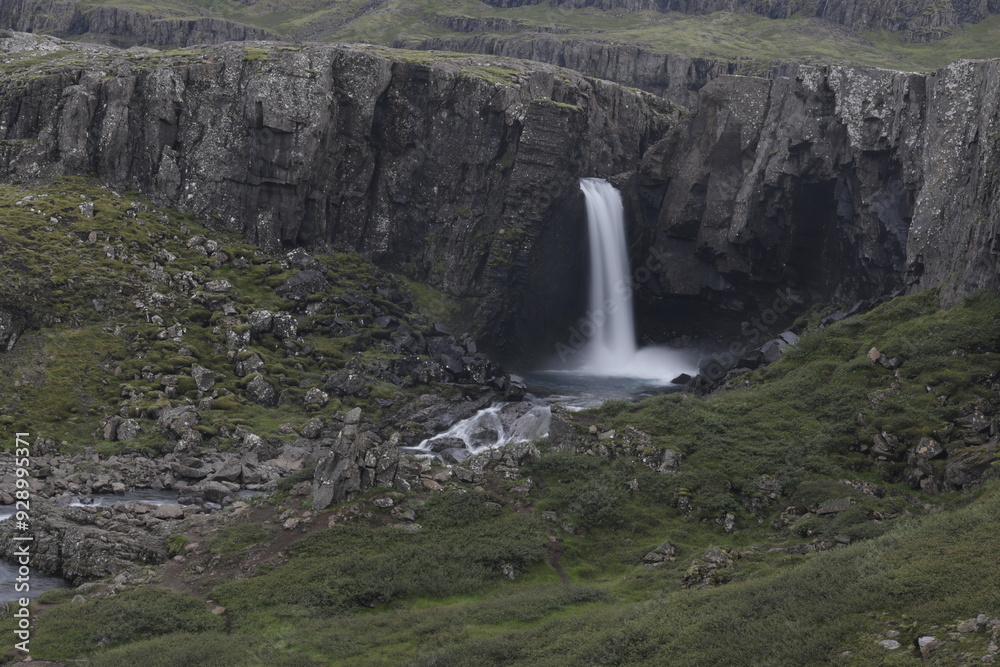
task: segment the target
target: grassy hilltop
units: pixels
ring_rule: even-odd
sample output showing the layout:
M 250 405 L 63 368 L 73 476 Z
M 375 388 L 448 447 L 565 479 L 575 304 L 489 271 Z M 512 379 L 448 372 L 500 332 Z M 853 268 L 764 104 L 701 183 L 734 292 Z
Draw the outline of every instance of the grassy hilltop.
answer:
M 932 70 L 958 58 L 990 58 L 1000 56 L 1000 16 L 992 16 L 979 23 L 959 25 L 946 38 L 928 43 L 907 43 L 896 33 L 885 31 L 856 31 L 840 25 L 798 14 L 786 19 L 771 19 L 750 13 L 717 12 L 703 16 L 649 11 L 603 11 L 593 7 L 569 9 L 540 4 L 509 8 L 494 7 L 475 0 L 441 0 L 409 2 L 398 0 L 376 3 L 363 0 L 304 1 L 247 3 L 229 0 L 146 2 L 141 0 L 113 3 L 89 0 L 82 7 L 113 6 L 141 10 L 169 18 L 211 17 L 229 20 L 268 30 L 294 40 L 360 42 L 389 45 L 397 41 L 418 41 L 431 38 L 461 38 L 476 34 L 507 36 L 537 32 L 556 35 L 559 39 L 581 39 L 640 44 L 660 52 L 724 59 L 754 58 L 763 61 L 853 62 L 903 70 Z

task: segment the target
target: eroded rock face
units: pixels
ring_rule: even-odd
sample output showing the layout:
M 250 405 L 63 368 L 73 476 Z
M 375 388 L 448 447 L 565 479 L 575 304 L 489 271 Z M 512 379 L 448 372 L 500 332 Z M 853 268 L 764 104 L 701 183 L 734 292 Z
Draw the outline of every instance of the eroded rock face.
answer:
M 947 36 L 952 28 L 964 22 L 977 22 L 998 11 L 997 5 L 990 2 L 980 2 L 918 0 L 907 3 L 883 0 L 832 0 L 828 2 L 815 2 L 810 0 L 549 0 L 546 4 L 569 8 L 595 7 L 604 10 L 679 12 L 690 14 L 705 14 L 722 11 L 733 12 L 749 12 L 774 19 L 788 18 L 797 13 L 824 19 L 860 30 L 885 30 L 903 32 L 905 41 L 924 42 Z M 498 7 L 517 7 L 526 5 L 541 4 L 544 0 L 482 0 L 487 4 Z
M 930 76 L 861 67 L 790 67 L 770 79 L 711 74 L 694 112 L 682 118 L 674 106 L 655 96 L 536 63 L 473 56 L 433 60 L 372 47 L 314 46 L 297 50 L 256 43 L 250 59 L 246 45 L 228 44 L 166 62 L 104 50 L 98 67 L 64 66 L 0 84 L 0 177 L 32 178 L 56 172 L 94 172 L 114 185 L 137 189 L 207 218 L 216 215 L 257 243 L 324 247 L 365 253 L 382 264 L 478 303 L 477 334 L 489 353 L 551 352 L 585 308 L 586 239 L 579 176 L 606 176 L 625 191 L 635 267 L 650 267 L 652 279 L 639 281 L 641 310 L 663 311 L 683 299 L 744 318 L 779 303 L 783 312 L 812 300 L 845 301 L 941 286 L 946 302 L 976 288 L 998 288 L 998 210 L 992 205 L 998 156 L 995 146 L 1000 62 L 958 62 Z M 324 278 L 304 264 L 301 273 L 282 290 L 304 299 Z M 294 337 L 294 322 L 261 316 L 253 328 Z M 442 368 L 458 369 L 463 357 L 442 352 Z M 429 381 L 444 370 L 412 368 Z M 253 373 L 255 360 L 244 360 L 237 374 Z
M 163 538 L 134 527 L 124 520 L 118 520 L 111 511 L 99 512 L 94 508 L 61 507 L 50 501 L 35 498 L 32 502 L 32 521 L 28 533 L 16 533 L 32 537 L 32 566 L 45 573 L 62 576 L 76 586 L 88 580 L 101 578 L 134 568 L 138 564 L 157 564 L 166 561 L 167 551 Z M 0 548 L 6 554 L 13 554 L 18 543 L 13 539 L 15 535 L 15 521 L 0 522 Z
M 634 169 L 644 149 L 659 140 L 677 117 L 673 106 L 654 96 L 539 64 L 481 58 L 408 61 L 389 50 L 327 45 L 284 50 L 257 43 L 228 44 L 185 56 L 165 67 L 138 54 L 104 56 L 99 68 L 71 66 L 34 78 L 30 86 L 11 81 L 0 85 L 0 138 L 14 140 L 0 148 L 0 177 L 33 177 L 55 172 L 92 172 L 116 185 L 135 188 L 205 217 L 220 214 L 224 223 L 264 246 L 305 245 L 363 252 L 388 267 L 442 287 L 453 295 L 480 299 L 479 318 L 488 343 L 527 337 L 539 322 L 516 317 L 521 312 L 573 317 L 583 295 L 577 279 L 585 260 L 585 239 L 581 233 L 583 200 L 576 183 L 581 175 L 606 176 Z
M 636 195 L 651 232 L 649 259 L 661 267 L 654 290 L 662 294 L 705 298 L 738 310 L 750 294 L 763 306 L 774 299 L 774 287 L 794 288 L 800 296 L 837 300 L 860 299 L 901 289 L 916 291 L 941 286 L 947 302 L 972 289 L 1000 287 L 995 253 L 1000 220 L 989 193 L 999 166 L 992 143 L 976 137 L 997 122 L 1000 62 L 958 62 L 930 76 L 859 67 L 799 67 L 774 80 L 723 76 L 702 89 L 698 109 L 690 124 L 646 153 Z
M 697 91 L 706 84 L 722 75 L 738 73 L 740 64 L 736 62 L 693 57 L 683 54 L 664 54 L 636 45 L 563 38 L 532 33 L 507 36 L 479 34 L 467 37 L 445 38 L 432 38 L 424 40 L 401 40 L 395 45 L 406 48 L 453 51 L 464 53 L 478 53 L 543 62 L 564 67 L 592 76 L 645 90 L 661 96 L 672 103 L 687 107 L 694 107 L 698 101 Z
M 158 46 L 184 46 L 196 44 L 212 44 L 230 41 L 280 39 L 278 35 L 269 31 L 226 20 L 204 17 L 179 19 L 123 7 L 107 6 L 85 6 L 71 0 L 0 0 L 0 26 L 24 32 L 41 32 L 67 37 L 86 35 L 89 41 L 101 41 L 121 46 L 143 45 Z

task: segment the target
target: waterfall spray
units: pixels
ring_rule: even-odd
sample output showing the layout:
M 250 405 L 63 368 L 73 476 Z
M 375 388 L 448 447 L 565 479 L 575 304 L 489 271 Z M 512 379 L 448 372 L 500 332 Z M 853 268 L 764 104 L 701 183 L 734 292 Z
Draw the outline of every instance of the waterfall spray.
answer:
M 583 363 L 579 370 L 592 375 L 639 378 L 667 383 L 682 373 L 696 372 L 696 365 L 687 353 L 660 347 L 637 348 L 632 302 L 633 292 L 625 234 L 624 209 L 620 193 L 604 179 L 584 178 L 579 182 L 586 200 L 591 268 L 587 333 L 588 341 L 583 350 Z
M 631 296 L 631 290 L 624 221 L 624 211 L 620 194 L 613 186 L 603 179 L 585 178 L 579 184 L 586 197 L 591 267 L 589 310 L 594 330 L 585 352 L 585 363 L 588 368 L 598 372 L 621 370 L 633 359 L 637 351 Z

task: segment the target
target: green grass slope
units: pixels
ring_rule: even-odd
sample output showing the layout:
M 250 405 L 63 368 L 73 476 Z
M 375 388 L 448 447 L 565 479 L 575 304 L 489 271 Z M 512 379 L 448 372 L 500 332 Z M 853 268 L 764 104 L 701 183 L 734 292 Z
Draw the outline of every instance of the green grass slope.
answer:
M 1000 463 L 995 459 L 967 489 L 931 495 L 905 475 L 906 457 L 879 458 L 867 447 L 875 435 L 892 434 L 908 447 L 930 435 L 940 440 L 949 454 L 936 467 L 971 449 L 989 450 L 976 430 L 958 425 L 971 406 L 994 416 L 1000 359 L 1000 295 L 980 292 L 943 311 L 932 292 L 891 300 L 873 311 L 808 334 L 781 361 L 735 381 L 733 389 L 705 398 L 671 394 L 636 403 L 614 402 L 575 416 L 570 425 L 578 452 L 549 451 L 554 442 L 540 441 L 541 457 L 520 472 L 534 484 L 498 472 L 480 485 L 404 496 L 376 489 L 358 501 L 326 511 L 331 524 L 288 545 L 286 558 L 232 574 L 198 595 L 226 606 L 223 628 L 187 593 L 137 592 L 86 602 L 87 615 L 63 593 L 49 595 L 36 632 L 37 656 L 90 659 L 92 665 L 173 664 L 210 665 L 615 665 L 973 665 L 995 652 L 996 625 L 983 632 L 957 632 L 960 624 L 979 615 L 1000 617 L 1000 529 Z M 270 537 L 249 524 L 225 531 L 209 545 L 215 556 L 241 557 Z M 685 454 L 679 474 L 658 474 L 640 461 L 666 448 Z M 375 500 L 395 497 L 393 512 L 412 511 L 417 528 L 402 531 Z M 100 620 L 126 609 L 135 621 L 109 637 Z M 872 346 L 900 362 L 893 371 L 868 359 Z M 592 434 L 599 433 L 648 433 L 639 445 Z M 922 657 L 915 642 L 926 635 L 942 642 Z M 674 549 L 672 557 L 651 560 L 648 555 L 666 540 Z M 890 651 L 878 644 L 894 636 L 902 648 Z
M 506 36 L 522 33 L 541 32 L 563 39 L 582 39 L 641 44 L 660 52 L 725 59 L 752 58 L 767 62 L 799 61 L 825 63 L 852 62 L 905 70 L 928 70 L 941 67 L 955 59 L 1000 57 L 1000 16 L 992 16 L 979 23 L 960 26 L 947 38 L 929 43 L 904 43 L 896 33 L 884 32 L 860 33 L 830 22 L 799 16 L 783 19 L 768 19 L 755 14 L 721 12 L 697 16 L 677 13 L 606 11 L 594 8 L 565 9 L 543 3 L 511 8 L 498 8 L 473 0 L 436 0 L 369 2 L 365 0 L 293 0 L 279 3 L 272 0 L 250 3 L 233 0 L 189 0 L 104 2 L 100 0 L 87 0 L 86 6 L 112 5 L 143 10 L 160 15 L 186 18 L 203 16 L 225 19 L 264 28 L 296 40 L 362 42 L 389 45 L 398 40 L 421 40 L 431 38 L 461 38 L 478 33 Z

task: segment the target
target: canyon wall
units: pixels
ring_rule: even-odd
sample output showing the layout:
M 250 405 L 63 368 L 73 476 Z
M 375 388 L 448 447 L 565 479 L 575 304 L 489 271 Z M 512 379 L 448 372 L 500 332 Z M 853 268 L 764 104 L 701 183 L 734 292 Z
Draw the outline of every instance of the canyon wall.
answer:
M 946 302 L 977 288 L 1000 288 L 997 265 L 1000 214 L 995 199 L 1000 141 L 997 87 L 1000 83 L 1000 61 L 961 61 L 929 76 L 858 67 L 800 67 L 772 80 L 744 77 L 722 77 L 704 87 L 692 120 L 646 154 L 635 188 L 646 197 L 643 220 L 652 248 L 671 257 L 655 286 L 662 294 L 708 296 L 724 307 L 742 309 L 749 293 L 766 294 L 775 287 L 794 287 L 816 299 L 853 300 L 902 289 L 913 291 L 940 287 Z
M 145 45 L 150 46 L 184 46 L 198 44 L 215 44 L 230 41 L 280 39 L 278 35 L 269 31 L 227 20 L 205 17 L 179 17 L 108 5 L 98 6 L 85 5 L 69 0 L 0 0 L 0 26 L 20 32 L 44 33 L 65 37 L 83 37 L 92 42 L 100 42 L 121 46 Z
M 679 12 L 689 14 L 707 14 L 720 11 L 753 13 L 772 19 L 786 19 L 795 15 L 821 18 L 859 30 L 886 30 L 903 33 L 904 40 L 919 42 L 932 41 L 946 36 L 961 24 L 978 22 L 990 15 L 1000 12 L 1000 4 L 995 0 L 915 0 L 909 3 L 893 0 L 482 0 L 488 5 L 505 8 L 542 4 L 569 9 L 592 7 L 607 11 L 638 11 Z
M 741 69 L 757 65 L 753 60 L 738 62 L 693 57 L 682 54 L 663 54 L 639 45 L 601 41 L 559 38 L 551 35 L 528 34 L 505 36 L 479 34 L 467 37 L 398 41 L 394 46 L 417 49 L 475 53 L 536 61 L 560 66 L 591 76 L 642 89 L 663 97 L 673 103 L 688 107 L 694 106 L 698 101 L 697 91 L 707 83 L 722 75 L 740 73 Z
M 26 179 L 57 173 L 94 174 L 115 186 L 136 189 L 270 246 L 303 246 L 363 252 L 382 264 L 479 304 L 476 323 L 487 345 L 532 340 L 556 321 L 571 319 L 581 301 L 585 239 L 579 176 L 607 176 L 635 169 L 644 150 L 659 141 L 679 116 L 674 107 L 656 96 L 541 64 L 471 58 L 415 58 L 375 48 L 318 45 L 305 48 L 256 44 L 230 44 L 173 56 L 112 53 L 92 56 L 92 63 L 29 69 L 0 81 L 0 177 Z
M 367 47 L 248 44 L 223 45 L 169 56 L 106 52 L 16 69 L 0 83 L 0 178 L 28 179 L 63 173 L 95 175 L 116 186 L 139 190 L 268 246 L 301 246 L 363 252 L 383 265 L 438 287 L 476 306 L 475 327 L 487 347 L 508 357 L 551 348 L 583 310 L 587 262 L 580 176 L 606 177 L 622 188 L 629 209 L 632 262 L 653 267 L 653 279 L 640 281 L 640 306 L 662 319 L 677 319 L 674 305 L 695 303 L 702 314 L 748 317 L 773 300 L 775 289 L 795 289 L 803 301 L 852 301 L 902 290 L 941 289 L 946 302 L 977 288 L 998 288 L 1000 208 L 996 202 L 1000 131 L 1000 61 L 959 62 L 929 76 L 860 67 L 790 67 L 770 79 L 720 74 L 702 88 L 690 113 L 656 96 L 535 62 L 468 56 L 419 54 Z

